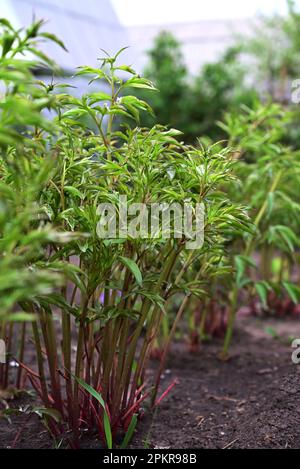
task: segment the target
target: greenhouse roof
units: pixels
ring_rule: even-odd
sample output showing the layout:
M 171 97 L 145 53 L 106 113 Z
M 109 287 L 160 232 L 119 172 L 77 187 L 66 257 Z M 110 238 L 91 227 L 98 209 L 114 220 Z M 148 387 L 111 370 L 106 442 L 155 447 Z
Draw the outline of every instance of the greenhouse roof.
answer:
M 83 0 L 1 0 L 1 16 L 5 16 L 12 21 L 14 25 L 21 27 L 30 23 L 33 17 L 47 19 L 46 31 L 55 34 L 66 44 L 69 54 L 55 44 L 48 42 L 42 45 L 41 49 L 51 57 L 66 71 L 73 71 L 77 66 L 85 64 L 96 65 L 97 57 L 103 56 L 101 48 L 112 54 L 116 53 L 120 48 L 129 44 L 126 31 L 119 21 L 110 0 Z

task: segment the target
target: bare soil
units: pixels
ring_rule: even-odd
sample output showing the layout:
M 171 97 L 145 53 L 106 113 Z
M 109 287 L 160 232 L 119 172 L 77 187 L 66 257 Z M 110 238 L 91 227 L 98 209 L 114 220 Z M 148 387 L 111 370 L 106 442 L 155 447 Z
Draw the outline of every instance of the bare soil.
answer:
M 197 354 L 190 354 L 184 344 L 175 344 L 170 355 L 166 372 L 162 380 L 162 391 L 178 376 L 179 382 L 162 402 L 151 417 L 148 413 L 141 421 L 130 448 L 300 448 L 300 365 L 293 364 L 291 358 L 292 350 L 289 337 L 300 337 L 300 320 L 266 320 L 247 318 L 240 321 L 231 350 L 231 358 L 225 363 L 216 358 L 222 342 L 207 343 Z M 0 448 L 53 448 L 55 445 L 36 415 L 29 418 L 24 414 L 11 417 L 11 423 L 0 419 Z M 32 398 L 20 396 L 8 404 L 18 407 L 33 403 Z M 94 436 L 83 442 L 83 447 L 100 447 Z M 267 326 L 279 336 L 275 339 L 266 331 Z M 155 369 L 156 363 L 152 362 L 151 369 Z

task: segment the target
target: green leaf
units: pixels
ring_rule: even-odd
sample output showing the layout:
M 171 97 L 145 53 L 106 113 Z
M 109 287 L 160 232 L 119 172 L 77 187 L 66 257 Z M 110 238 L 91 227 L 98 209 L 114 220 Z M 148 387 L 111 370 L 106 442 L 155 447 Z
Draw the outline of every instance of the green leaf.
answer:
M 41 51 L 40 50 L 33 47 L 28 47 L 28 50 L 33 53 L 33 54 L 44 62 L 44 63 L 52 68 L 56 68 L 56 63 L 45 54 Z
M 133 75 L 137 74 L 136 73 L 135 70 L 133 70 L 130 66 L 124 65 L 120 65 L 122 66 L 115 67 L 115 70 L 118 70 L 125 71 Z
M 5 316 L 5 321 L 19 322 L 29 321 L 31 322 L 36 320 L 37 319 L 37 315 L 21 312 L 16 312 L 6 315 Z M 1 313 L 0 315 L 0 322 L 1 320 Z
M 47 408 L 34 407 L 32 410 L 32 412 L 36 413 L 41 418 L 45 416 L 51 417 L 56 423 L 59 423 L 63 420 L 59 411 L 55 409 Z
M 78 118 L 83 116 L 89 113 L 88 112 L 86 109 L 76 108 L 75 108 L 67 111 L 60 117 L 64 118 L 73 117 Z
M 14 29 L 9 21 L 5 18 L 0 18 L 0 24 L 3 26 L 5 26 L 12 31 L 14 31 Z
M 296 285 L 292 283 L 287 281 L 283 281 L 282 283 L 288 294 L 294 303 L 297 304 L 300 300 L 300 288 Z
M 267 294 L 271 289 L 271 288 L 268 283 L 264 281 L 259 281 L 261 282 L 256 282 L 254 285 L 257 292 L 262 302 L 265 307 L 267 306 Z
M 151 81 L 144 78 L 137 77 L 133 77 L 126 81 L 122 87 L 123 88 L 127 87 L 136 88 L 146 89 L 150 90 L 157 91 L 157 90 Z
M 289 252 L 294 252 L 294 247 L 299 245 L 298 238 L 292 229 L 287 226 L 283 225 L 276 225 L 270 227 L 268 235 L 268 241 L 277 245 L 282 249 L 287 248 Z
M 69 52 L 68 51 L 63 42 L 54 34 L 46 32 L 43 32 L 38 35 L 46 38 L 57 44 L 67 52 Z
M 12 45 L 15 39 L 15 37 L 14 35 L 6 34 L 3 36 L 2 43 L 2 57 L 4 57 L 11 48 Z
M 129 269 L 134 276 L 136 280 L 139 285 L 142 285 L 143 279 L 142 280 L 142 275 L 138 266 L 136 263 L 136 262 L 129 258 L 121 256 L 119 256 L 119 260 Z
M 119 56 L 119 55 L 123 53 L 125 50 L 129 48 L 129 46 L 125 46 L 123 47 L 115 54 L 114 59 L 115 61 Z M 105 53 L 107 52 L 102 49 Z
M 283 227 L 280 227 L 280 230 L 278 230 L 281 236 L 285 242 L 290 252 L 293 252 L 294 250 L 294 244 L 298 244 L 298 242 L 297 238 L 294 233 L 290 228 L 281 226 Z
M 265 328 L 265 332 L 271 336 L 272 338 L 277 339 L 279 338 L 279 336 L 277 332 L 273 327 L 269 326 Z
M 121 449 L 126 449 L 131 440 L 136 427 L 138 418 L 137 414 L 134 414 L 131 420 L 127 431 L 123 441 L 121 445 Z
M 237 272 L 237 276 L 236 279 L 237 285 L 241 286 L 246 266 L 252 267 L 255 268 L 257 267 L 255 263 L 250 257 L 242 255 L 238 255 L 236 256 L 235 257 L 235 264 Z
M 76 188 L 72 186 L 64 186 L 64 191 L 74 196 L 76 196 L 80 198 L 82 200 L 84 199 L 84 195 Z
M 89 93 L 88 95 L 86 95 L 89 100 L 89 104 L 91 105 L 97 102 L 102 101 L 111 101 L 112 99 L 110 95 L 106 93 L 102 92 L 97 92 L 93 93 Z
M 94 68 L 87 66 L 80 66 L 79 68 L 78 66 L 78 70 L 75 75 L 75 76 L 86 75 L 96 75 L 97 78 L 102 79 L 107 79 L 107 77 L 104 71 L 100 69 Z
M 104 420 L 104 428 L 106 440 L 106 442 L 108 449 L 112 449 L 112 435 L 109 417 L 107 412 L 105 403 L 101 395 L 91 386 L 81 379 L 75 376 L 74 377 L 79 384 L 91 395 L 99 402 L 103 409 L 104 413 L 103 412 Z

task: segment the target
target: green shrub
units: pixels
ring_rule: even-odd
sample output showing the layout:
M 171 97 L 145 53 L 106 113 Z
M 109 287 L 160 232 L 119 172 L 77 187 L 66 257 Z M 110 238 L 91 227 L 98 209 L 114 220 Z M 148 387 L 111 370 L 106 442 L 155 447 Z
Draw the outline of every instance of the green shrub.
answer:
M 120 52 L 113 57 L 105 56 L 97 68 L 81 66 L 76 74 L 88 77 L 99 85 L 99 91 L 87 92 L 79 99 L 69 95 L 64 87 L 34 82 L 24 92 L 28 100 L 40 113 L 22 114 L 23 137 L 19 143 L 7 142 L 1 154 L 1 183 L 25 202 L 27 192 L 38 216 L 28 216 L 28 228 L 38 243 L 31 243 L 32 255 L 24 258 L 24 269 L 28 272 L 39 268 L 48 275 L 59 274 L 64 284 L 50 291 L 41 288 L 40 278 L 36 276 L 35 290 L 21 300 L 19 306 L 32 321 L 32 333 L 37 355 L 37 365 L 31 370 L 26 364 L 26 353 L 22 350 L 20 362 L 45 407 L 37 412 L 43 415 L 49 430 L 56 439 L 64 437 L 73 448 L 79 446 L 82 429 L 98 429 L 103 442 L 109 447 L 126 433 L 123 447 L 132 435 L 143 401 L 151 395 L 155 406 L 159 375 L 153 388 L 145 383 L 149 351 L 158 332 L 163 316 L 168 314 L 168 298 L 178 291 L 184 291 L 185 298 L 178 314 L 180 319 L 188 298 L 199 293 L 197 282 L 182 283 L 183 272 L 194 262 L 203 262 L 203 270 L 208 257 L 221 250 L 229 230 L 242 232 L 248 228 L 249 221 L 243 207 L 231 203 L 221 191 L 221 186 L 232 177 L 234 163 L 229 150 L 214 146 L 207 148 L 186 146 L 177 140 L 180 132 L 160 126 L 114 130 L 114 120 L 124 118 L 138 120 L 140 111 L 152 113 L 146 102 L 126 93 L 132 88 L 153 90 L 155 86 L 148 80 L 140 77 L 128 66 L 118 64 Z M 171 237 L 132 237 L 129 233 L 113 239 L 99 238 L 99 203 L 109 203 L 118 208 L 121 195 L 126 195 L 129 203 L 159 204 L 188 203 L 195 212 L 197 203 L 204 203 L 206 210 L 204 246 L 196 250 L 187 251 L 188 238 L 184 235 L 175 236 L 175 221 L 172 225 Z M 18 257 L 23 244 L 32 240 L 23 232 L 10 249 Z M 40 112 L 50 107 L 55 114 L 52 120 L 42 118 Z M 22 99 L 23 91 L 17 87 L 12 90 L 17 100 Z M 103 80 L 110 86 L 110 94 L 103 92 Z M 14 41 L 6 53 L 14 55 Z M 10 96 L 11 80 L 8 76 L 7 96 Z M 7 243 L 8 232 L 4 232 L 1 243 Z M 7 263 L 7 252 L 2 250 L 3 261 Z M 11 119 L 11 127 L 18 123 L 17 117 Z M 41 233 L 47 233 L 49 237 L 40 239 Z M 119 76 L 125 72 L 128 76 L 127 80 Z M 24 213 L 22 203 L 17 209 Z M 4 30 L 11 27 L 4 24 Z

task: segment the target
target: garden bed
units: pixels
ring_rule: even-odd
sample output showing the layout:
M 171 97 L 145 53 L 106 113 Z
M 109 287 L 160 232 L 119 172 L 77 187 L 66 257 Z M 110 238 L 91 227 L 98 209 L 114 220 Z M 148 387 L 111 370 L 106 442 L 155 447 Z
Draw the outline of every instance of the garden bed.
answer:
M 300 337 L 300 322 L 293 320 L 265 320 L 246 318 L 239 325 L 231 351 L 231 359 L 223 363 L 216 357 L 220 346 L 215 340 L 213 344 L 206 344 L 198 354 L 190 354 L 182 344 L 174 344 L 169 360 L 167 370 L 162 381 L 162 390 L 178 376 L 179 382 L 160 405 L 152 419 L 149 415 L 142 419 L 130 448 L 300 448 L 300 438 L 299 420 L 300 368 L 291 362 L 291 349 L 288 343 L 288 336 Z M 12 417 L 12 424 L 0 420 L 0 447 L 31 448 L 50 448 L 54 445 L 38 418 L 33 416 L 28 420 L 27 415 Z M 86 439 L 81 446 L 88 448 L 96 448 L 100 446 L 95 436 Z M 30 397 L 21 397 L 14 401 L 14 405 L 25 405 L 31 401 Z M 267 326 L 280 335 L 281 340 L 275 340 L 266 331 Z M 153 361 L 152 370 L 157 365 Z

